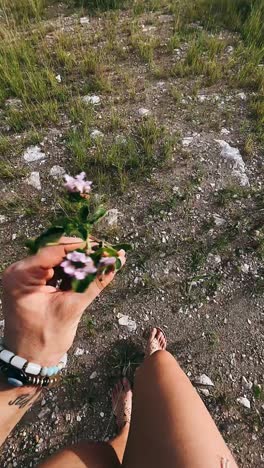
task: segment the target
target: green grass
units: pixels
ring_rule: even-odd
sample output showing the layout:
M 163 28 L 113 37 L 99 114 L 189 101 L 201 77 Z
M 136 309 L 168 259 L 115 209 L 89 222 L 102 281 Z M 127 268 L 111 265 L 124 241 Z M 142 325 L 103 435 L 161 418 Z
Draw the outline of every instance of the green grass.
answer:
M 19 168 L 13 167 L 10 163 L 2 161 L 0 161 L 0 179 L 11 180 L 24 176 L 26 173 L 26 171 Z
M 14 20 L 17 24 L 29 22 L 32 18 L 39 19 L 43 13 L 45 2 L 44 0 L 0 0 L 0 9 L 4 11 L 4 16 L 7 22 Z
M 41 206 L 40 197 L 29 200 L 20 196 L 16 194 L 10 194 L 0 200 L 0 212 L 6 215 L 16 215 L 33 216 L 37 214 L 41 211 Z

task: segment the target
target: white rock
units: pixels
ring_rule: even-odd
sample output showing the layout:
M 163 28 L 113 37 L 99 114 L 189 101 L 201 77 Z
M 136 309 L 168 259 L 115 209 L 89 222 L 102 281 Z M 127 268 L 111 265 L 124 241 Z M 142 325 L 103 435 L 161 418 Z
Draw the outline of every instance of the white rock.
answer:
M 17 234 L 15 233 L 13 234 L 12 235 L 12 240 L 15 240 L 17 238 Z
M 4 327 L 5 321 L 4 320 L 0 320 L 0 328 Z
M 67 420 L 68 422 L 71 421 L 71 413 L 70 415 L 69 413 L 65 415 L 66 422 Z
M 245 376 L 242 376 L 242 382 L 243 388 L 244 386 L 247 390 L 251 390 L 253 386 L 253 382 L 247 380 Z
M 197 97 L 198 101 L 202 103 L 203 102 L 207 100 L 207 96 L 205 95 L 198 95 Z
M 190 146 L 190 145 L 193 141 L 193 137 L 185 137 L 184 139 L 183 137 L 182 144 L 185 148 L 186 147 Z
M 206 388 L 199 388 L 199 392 L 203 394 L 204 396 L 208 397 L 210 394 L 209 390 Z
M 224 128 L 221 129 L 221 134 L 224 135 L 229 135 L 230 133 L 230 131 L 228 129 Z
M 146 116 L 148 116 L 150 114 L 150 110 L 145 108 L 139 108 L 138 110 L 138 114 L 143 117 Z
M 0 223 L 3 223 L 7 221 L 7 217 L 4 215 L 0 215 Z
M 120 326 L 124 326 L 127 327 L 129 332 L 132 332 L 136 330 L 137 326 L 136 322 L 134 321 L 128 316 L 122 314 L 118 314 L 118 322 Z
M 238 397 L 236 401 L 243 406 L 249 409 L 251 408 L 251 405 L 249 400 L 247 399 L 249 398 L 243 397 Z
M 214 386 L 214 383 L 212 381 L 207 375 L 203 374 L 202 375 L 196 378 L 195 378 L 194 382 L 198 385 Z
M 77 347 L 74 353 L 75 356 L 80 356 L 84 354 L 85 350 L 81 348 Z
M 227 47 L 226 50 L 227 53 L 232 53 L 234 49 L 234 47 L 230 45 L 230 46 Z
M 223 140 L 214 140 L 220 145 L 222 149 L 221 153 L 220 153 L 223 158 L 232 162 L 233 164 L 233 169 L 232 171 L 234 176 L 239 179 L 240 185 L 243 186 L 249 186 L 249 182 L 248 178 L 246 174 L 246 169 L 245 164 L 239 151 L 238 148 L 233 147 Z
M 99 105 L 101 101 L 100 97 L 96 95 L 87 95 L 82 97 L 82 101 L 86 104 L 88 104 Z
M 247 97 L 245 93 L 243 92 L 239 93 L 237 95 L 240 99 L 245 100 L 247 99 Z
M 77 415 L 76 418 L 77 422 L 80 422 L 81 420 L 81 416 Z
M 225 224 L 226 222 L 226 220 L 225 219 L 221 217 L 217 214 L 214 213 L 213 216 L 215 224 L 215 225 L 219 227 Z
M 35 188 L 35 189 L 40 190 L 41 190 L 40 174 L 39 173 L 34 171 L 35 172 L 32 172 L 26 180 L 27 183 Z
M 65 169 L 61 166 L 57 165 L 54 165 L 50 170 L 49 174 L 53 177 L 55 178 L 60 177 L 61 177 L 66 173 Z
M 104 136 L 104 134 L 99 130 L 96 129 L 94 130 L 90 133 L 91 138 L 94 139 L 103 138 Z
M 118 218 L 119 212 L 116 208 L 108 210 L 105 216 L 105 219 L 108 225 L 111 226 L 116 225 L 118 221 Z
M 104 418 L 102 417 L 104 417 L 104 412 L 100 412 L 100 417 Z
M 57 82 L 61 83 L 62 79 L 60 74 L 59 74 L 55 76 L 57 77 L 56 78 Z
M 220 255 L 215 255 L 214 257 L 213 255 L 213 260 L 215 264 L 220 264 L 221 263 L 221 259 Z
M 23 156 L 24 160 L 29 163 L 32 162 L 43 160 L 47 157 L 46 156 L 45 153 L 40 150 L 42 149 L 38 146 L 32 146 L 28 148 L 27 149 Z
M 51 412 L 51 409 L 47 407 L 45 408 L 43 408 L 38 415 L 38 418 L 41 419 Z
M 242 264 L 241 267 L 241 271 L 246 274 L 249 273 L 250 266 L 247 264 Z
M 96 378 L 97 376 L 97 372 L 95 371 L 90 375 L 90 379 L 92 380 Z
M 85 16 L 87 17 L 81 17 L 80 20 L 80 24 L 82 25 L 89 24 L 90 22 L 90 21 L 89 17 Z

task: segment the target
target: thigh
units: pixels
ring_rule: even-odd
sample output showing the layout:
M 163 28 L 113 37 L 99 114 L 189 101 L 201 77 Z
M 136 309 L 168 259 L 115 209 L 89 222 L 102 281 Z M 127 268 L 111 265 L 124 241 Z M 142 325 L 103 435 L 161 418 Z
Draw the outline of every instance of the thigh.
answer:
M 146 359 L 142 366 L 137 372 L 133 397 L 133 405 L 131 426 L 123 462 L 123 468 L 218 468 L 226 466 L 233 468 L 237 466 L 233 458 L 202 401 L 190 382 L 176 361 L 168 352 L 158 351 Z M 225 460 L 230 460 L 228 465 L 223 464 Z
M 113 448 L 108 443 L 97 443 L 83 442 L 63 449 L 38 466 L 41 468 L 114 468 L 120 468 L 120 463 Z

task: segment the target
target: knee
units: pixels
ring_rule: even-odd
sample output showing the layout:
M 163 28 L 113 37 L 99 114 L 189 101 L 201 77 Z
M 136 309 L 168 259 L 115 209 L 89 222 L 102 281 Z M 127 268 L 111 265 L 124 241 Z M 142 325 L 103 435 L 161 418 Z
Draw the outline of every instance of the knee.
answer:
M 175 359 L 168 351 L 160 350 L 161 351 L 157 351 L 150 356 L 146 358 L 138 370 L 136 374 L 136 378 L 140 378 L 141 375 L 145 376 L 148 372 L 155 373 L 159 373 L 164 371 L 169 366 L 171 369 L 171 366 L 175 366 L 180 367 Z

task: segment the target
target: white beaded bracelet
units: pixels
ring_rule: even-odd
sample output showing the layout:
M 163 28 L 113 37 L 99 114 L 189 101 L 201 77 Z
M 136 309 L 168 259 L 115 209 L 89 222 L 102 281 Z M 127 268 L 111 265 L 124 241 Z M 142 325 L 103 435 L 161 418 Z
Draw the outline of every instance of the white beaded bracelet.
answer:
M 20 370 L 23 370 L 25 373 L 36 376 L 39 375 L 43 377 L 47 376 L 49 377 L 57 374 L 61 370 L 66 367 L 67 361 L 67 352 L 62 357 L 58 365 L 49 367 L 39 365 L 35 363 L 29 362 L 25 359 L 21 357 L 16 355 L 12 352 L 6 349 L 3 345 L 3 339 L 0 339 L 0 360 Z

